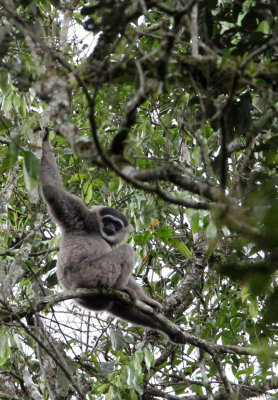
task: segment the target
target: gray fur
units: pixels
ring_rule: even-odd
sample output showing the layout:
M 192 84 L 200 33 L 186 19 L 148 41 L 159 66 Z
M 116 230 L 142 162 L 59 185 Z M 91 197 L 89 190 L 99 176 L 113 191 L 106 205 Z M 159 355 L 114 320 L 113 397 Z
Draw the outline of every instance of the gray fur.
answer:
M 58 281 L 65 290 L 73 290 L 79 288 L 105 288 L 125 291 L 129 293 L 132 298 L 140 300 L 152 307 L 159 309 L 160 304 L 147 296 L 131 275 L 134 265 L 134 252 L 130 245 L 122 243 L 133 229 L 126 217 L 117 210 L 102 206 L 94 206 L 90 211 L 79 198 L 68 193 L 63 187 L 62 182 L 49 141 L 47 132 L 43 141 L 43 154 L 41 164 L 41 181 L 43 196 L 47 204 L 49 212 L 54 220 L 61 229 L 61 239 L 57 270 Z M 106 295 L 95 298 L 87 296 L 78 299 L 77 303 L 92 310 L 99 311 L 104 310 L 112 314 L 135 324 L 163 331 L 158 324 L 152 318 L 128 305 L 113 301 Z M 113 235 L 103 235 L 102 218 L 108 215 L 123 222 L 118 227 L 118 231 Z M 169 339 L 176 341 L 174 337 Z

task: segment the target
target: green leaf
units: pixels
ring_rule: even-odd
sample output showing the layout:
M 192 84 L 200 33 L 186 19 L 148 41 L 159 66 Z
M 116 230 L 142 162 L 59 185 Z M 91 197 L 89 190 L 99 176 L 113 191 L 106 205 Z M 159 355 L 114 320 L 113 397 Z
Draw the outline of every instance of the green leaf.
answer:
M 168 226 L 163 226 L 160 228 L 156 229 L 154 233 L 155 237 L 161 240 L 165 243 L 168 244 L 170 239 L 171 241 L 173 234 L 173 232 L 172 227 Z
M 132 390 L 133 391 L 129 392 L 130 396 L 130 400 L 138 400 L 138 397 L 136 393 Z
M 205 127 L 204 131 L 205 135 L 206 138 L 208 139 L 213 135 L 213 131 L 210 124 L 206 124 Z
M 1 71 L 0 80 L 0 87 L 2 90 L 3 94 L 5 94 L 8 90 L 10 87 L 9 83 L 8 82 L 8 71 Z
M 110 400 L 114 399 L 113 390 L 112 384 L 111 386 L 110 384 L 109 390 L 105 397 L 106 400 Z
M 110 336 L 113 348 L 116 352 L 117 352 L 123 349 L 126 343 L 123 335 L 121 330 L 119 329 L 110 328 Z
M 208 226 L 206 230 L 206 237 L 211 239 L 215 238 L 217 234 L 217 230 L 215 224 L 211 221 L 210 221 Z
M 22 117 L 25 117 L 27 112 L 26 109 L 26 104 L 24 98 L 21 98 L 21 103 L 19 107 L 19 112 Z
M 144 351 L 144 358 L 148 369 L 149 371 L 151 367 L 152 367 L 154 359 L 154 355 L 153 352 L 151 352 L 149 348 L 145 348 Z
M 127 372 L 128 372 L 127 383 L 130 387 L 131 386 L 134 384 L 135 378 L 135 371 L 133 365 L 132 365 L 128 367 Z
M 25 161 L 23 170 L 24 172 L 25 183 L 28 191 L 30 191 L 37 186 L 40 182 L 40 162 L 33 153 L 28 151 L 24 151 L 24 159 Z
M 0 168 L 0 172 L 4 172 L 10 170 L 15 164 L 17 160 L 20 148 L 20 143 L 21 139 L 20 136 L 16 136 L 12 141 L 9 146 L 8 152 L 7 153 L 4 159 Z
M 0 365 L 4 365 L 9 358 L 10 356 L 11 350 L 8 341 L 8 336 L 5 330 L 1 328 L 0 333 Z
M 2 103 L 2 110 L 6 113 L 8 113 L 13 108 L 12 99 L 12 93 L 10 93 L 4 97 L 4 101 Z
M 12 128 L 13 125 L 11 120 L 7 118 L 2 117 L 0 120 L 0 131 L 5 131 L 9 128 Z
M 267 35 L 270 33 L 270 28 L 269 24 L 267 20 L 263 20 L 259 25 L 257 29 L 258 32 L 261 32 Z
M 191 227 L 192 231 L 194 234 L 199 232 L 200 229 L 199 224 L 199 219 L 200 217 L 198 212 L 196 212 L 192 217 L 190 223 L 191 221 Z
M 15 93 L 14 92 L 12 99 L 13 106 L 17 109 L 19 109 L 19 108 L 21 105 L 21 97 Z
M 87 178 L 87 175 L 85 174 L 79 173 L 75 173 L 77 174 L 73 174 L 70 179 L 69 182 L 76 182 L 76 181 L 80 182 L 82 179 Z M 83 189 L 84 191 L 84 186 Z
M 189 249 L 183 242 L 174 239 L 174 240 L 171 241 L 171 243 L 173 246 L 174 247 L 180 251 L 182 255 L 186 258 L 190 258 L 192 256 L 193 252 L 194 251 L 190 250 Z
M 90 200 L 91 202 L 93 196 L 93 192 L 92 185 L 90 184 L 87 189 L 87 191 L 85 199 L 85 203 L 90 203 Z
M 109 386 L 110 385 L 106 383 L 104 384 L 103 384 L 97 387 L 97 391 L 99 394 L 103 394 L 106 390 L 107 392 L 107 390 Z
M 230 331 L 226 330 L 224 330 L 221 335 L 222 344 L 225 345 L 230 345 L 231 343 L 231 336 Z
M 120 181 L 119 177 L 117 176 L 115 176 L 108 184 L 110 191 L 113 192 L 117 191 L 119 189 Z M 100 185 L 98 184 L 98 186 L 102 186 Z M 104 184 L 104 182 L 101 183 Z
M 217 240 L 216 238 L 209 240 L 209 244 L 208 249 L 206 253 L 206 259 L 208 260 L 214 252 L 216 250 L 217 246 Z
M 111 373 L 113 371 L 116 364 L 116 361 L 111 361 L 109 362 L 104 362 L 100 363 L 100 372 L 99 372 L 101 376 L 105 377 Z
M 252 298 L 251 301 L 251 303 L 249 305 L 249 313 L 252 318 L 256 318 L 258 315 L 258 303 L 256 299 Z

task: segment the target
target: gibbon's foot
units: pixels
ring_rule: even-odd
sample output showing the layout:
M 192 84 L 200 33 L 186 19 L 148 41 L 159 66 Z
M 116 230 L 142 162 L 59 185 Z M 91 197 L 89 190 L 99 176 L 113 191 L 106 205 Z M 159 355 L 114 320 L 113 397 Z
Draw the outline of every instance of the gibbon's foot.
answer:
M 134 303 L 137 298 L 135 291 L 127 287 L 123 289 L 122 288 L 122 292 L 127 293 L 132 301 L 133 301 Z
M 153 308 L 157 311 L 160 312 L 162 311 L 162 305 L 158 302 L 154 300 L 152 300 L 152 302 L 150 304 L 152 307 Z
M 139 299 L 143 302 L 149 306 L 150 306 L 154 309 L 159 312 L 161 312 L 162 308 L 162 305 L 158 302 L 150 298 L 145 298 L 147 299 L 143 298 L 145 299 Z

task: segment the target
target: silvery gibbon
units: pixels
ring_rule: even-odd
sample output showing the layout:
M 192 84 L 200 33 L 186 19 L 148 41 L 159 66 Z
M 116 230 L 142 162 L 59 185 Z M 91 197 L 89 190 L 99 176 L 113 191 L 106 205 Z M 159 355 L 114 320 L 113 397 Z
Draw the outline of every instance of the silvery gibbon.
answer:
M 58 257 L 57 272 L 58 281 L 63 289 L 70 290 L 81 288 L 95 289 L 100 288 L 113 289 L 128 292 L 132 299 L 138 299 L 157 310 L 161 307 L 158 302 L 148 297 L 143 290 L 131 275 L 134 265 L 134 253 L 132 247 L 128 244 L 121 244 L 134 229 L 129 221 L 119 210 L 105 206 L 94 206 L 89 210 L 80 198 L 70 194 L 65 190 L 56 164 L 55 157 L 49 142 L 49 133 L 47 128 L 42 145 L 43 153 L 41 163 L 41 182 L 42 192 L 50 214 L 61 230 L 61 238 L 60 249 Z M 166 333 L 160 325 L 145 313 L 135 309 L 132 305 L 113 300 L 109 296 L 101 295 L 97 297 L 85 296 L 75 300 L 78 304 L 92 310 L 99 311 L 105 311 L 115 316 L 137 325 L 157 330 L 168 336 L 171 341 L 178 343 L 183 343 L 182 335 Z

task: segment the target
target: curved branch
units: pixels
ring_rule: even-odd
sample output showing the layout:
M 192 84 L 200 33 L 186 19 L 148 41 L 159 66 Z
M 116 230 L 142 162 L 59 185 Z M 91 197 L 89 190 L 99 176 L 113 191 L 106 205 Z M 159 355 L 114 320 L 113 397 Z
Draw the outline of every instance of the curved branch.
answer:
M 176 334 L 183 337 L 183 344 L 189 344 L 199 348 L 214 356 L 219 353 L 224 354 L 228 353 L 246 355 L 256 355 L 256 351 L 254 349 L 237 346 L 227 345 L 228 346 L 214 344 L 182 331 L 173 323 L 166 318 L 163 314 L 159 313 L 152 308 L 138 300 L 134 301 L 130 299 L 129 295 L 120 291 L 101 289 L 94 290 L 86 289 L 77 289 L 79 290 L 63 292 L 53 295 L 44 297 L 39 299 L 31 311 L 29 302 L 20 307 L 12 309 L 10 305 L 6 305 L 4 301 L 0 300 L 2 307 L 0 310 L 0 322 L 6 323 L 23 318 L 28 315 L 41 311 L 48 307 L 52 306 L 66 300 L 77 298 L 84 296 L 89 296 L 96 297 L 102 295 L 108 296 L 115 300 L 119 300 L 125 304 L 128 304 L 138 310 L 150 316 L 163 327 L 163 330 L 171 335 Z
M 165 166 L 151 170 L 137 171 L 133 172 L 132 177 L 140 181 L 157 181 L 162 180 L 170 182 L 174 184 L 183 189 L 204 197 L 211 201 L 217 201 L 219 197 L 219 190 L 214 187 L 210 185 L 206 182 L 195 179 L 192 177 L 183 175 L 175 168 L 169 166 L 163 167 Z

